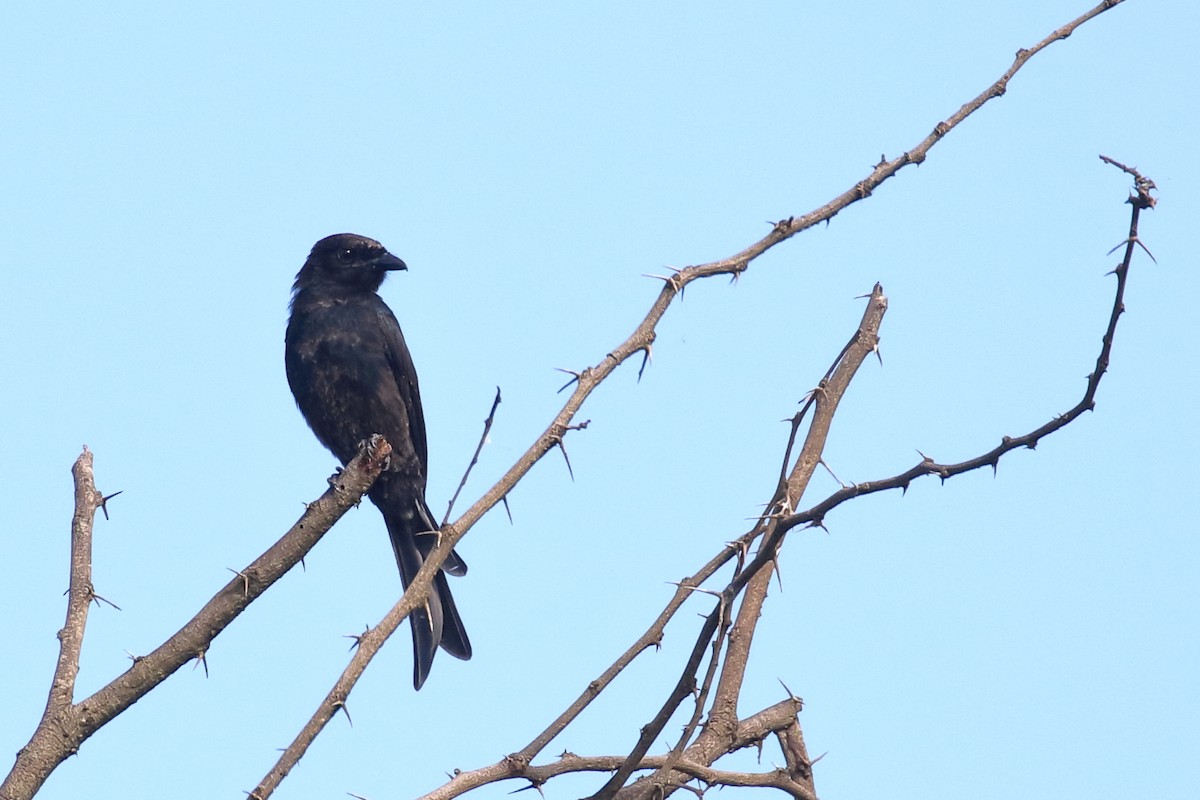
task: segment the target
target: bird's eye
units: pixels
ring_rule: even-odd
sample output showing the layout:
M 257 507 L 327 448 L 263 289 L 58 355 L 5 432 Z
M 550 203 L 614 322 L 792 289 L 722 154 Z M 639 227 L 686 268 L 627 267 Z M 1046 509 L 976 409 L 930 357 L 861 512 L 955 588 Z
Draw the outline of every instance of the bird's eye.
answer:
M 354 257 L 354 250 L 350 248 L 344 248 L 338 251 L 337 256 L 340 263 L 350 263 Z

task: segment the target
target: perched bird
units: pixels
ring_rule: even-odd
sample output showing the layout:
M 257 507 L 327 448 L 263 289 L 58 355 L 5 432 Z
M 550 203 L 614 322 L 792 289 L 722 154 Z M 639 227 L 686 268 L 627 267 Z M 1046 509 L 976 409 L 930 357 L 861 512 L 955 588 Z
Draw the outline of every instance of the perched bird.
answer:
M 385 436 L 393 449 L 389 465 L 367 493 L 384 517 L 404 586 L 408 586 L 436 544 L 438 526 L 425 500 L 428 455 L 425 425 L 416 372 L 397 319 L 377 293 L 388 271 L 405 270 L 407 265 L 374 240 L 353 234 L 338 234 L 318 240 L 296 278 L 285 340 L 285 362 L 288 381 L 299 409 L 319 441 L 345 465 L 355 456 L 360 442 L 377 433 Z M 453 552 L 436 576 L 427 606 L 414 611 L 410 618 L 414 649 L 414 687 L 420 689 L 428 676 L 438 646 L 459 659 L 471 658 L 471 645 L 451 595 L 446 575 L 465 575 L 467 565 Z

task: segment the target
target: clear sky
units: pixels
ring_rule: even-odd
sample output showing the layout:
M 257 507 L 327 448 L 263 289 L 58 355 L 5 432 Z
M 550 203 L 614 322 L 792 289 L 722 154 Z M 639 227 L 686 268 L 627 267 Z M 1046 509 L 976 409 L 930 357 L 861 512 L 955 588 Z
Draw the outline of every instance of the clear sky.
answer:
M 4 290 L 0 295 L 0 481 L 7 498 L 0 528 L 0 754 L 25 744 L 43 708 L 64 610 L 73 459 L 88 444 L 102 491 L 124 491 L 96 527 L 95 589 L 123 610 L 93 609 L 78 688 L 92 692 L 160 642 L 292 523 L 335 467 L 296 412 L 283 375 L 282 340 L 291 281 L 315 239 L 344 230 L 377 237 L 411 267 L 384 284 L 419 367 L 432 451 L 430 503 L 440 514 L 470 455 L 497 384 L 505 402 L 465 498 L 469 503 L 527 447 L 561 404 L 562 369 L 591 365 L 631 332 L 659 289 L 640 275 L 731 255 L 768 231 L 767 222 L 820 206 L 925 134 L 1004 72 L 1013 54 L 1089 8 L 1088 0 L 897 3 L 468 3 L 92 4 L 12 1 L 0 8 L 0 217 Z M 591 427 L 568 439 L 575 481 L 553 454 L 512 495 L 513 526 L 498 509 L 462 543 L 471 575 L 452 584 L 477 654 L 468 664 L 440 656 L 424 690 L 413 693 L 407 631 L 389 643 L 349 700 L 354 726 L 337 719 L 281 789 L 282 798 L 414 796 L 523 746 L 642 632 L 683 577 L 744 529 L 772 490 L 790 416 L 859 322 L 863 294 L 880 280 L 892 303 L 882 331 L 883 364 L 868 362 L 841 408 L 825 457 L 842 481 L 883 478 L 915 464 L 918 449 L 946 462 L 971 457 L 1068 409 L 1082 394 L 1108 314 L 1129 180 L 1097 159 L 1100 152 L 1137 165 L 1158 182 L 1162 203 L 1141 225 L 1158 265 L 1138 256 L 1111 366 L 1094 413 L 990 471 L 853 503 L 787 543 L 742 698 L 744 715 L 782 699 L 781 680 L 807 701 L 802 718 L 822 798 L 1195 798 L 1200 715 L 1195 467 L 1198 436 L 1195 303 L 1198 10 L 1186 0 L 1130 0 L 1035 58 L 996 100 L 871 198 L 764 256 L 738 283 L 696 283 L 664 319 L 646 376 L 626 365 L 583 408 Z M 345 665 L 348 635 L 378 621 L 400 592 L 379 513 L 365 503 L 214 643 L 205 672 L 187 667 L 89 741 L 49 779 L 42 798 L 238 797 L 264 774 Z M 545 755 L 625 753 L 687 656 L 701 600 Z M 547 785 L 547 798 L 576 798 L 600 785 L 596 777 Z M 822 474 L 807 499 L 814 503 L 838 486 Z M 480 792 L 499 799 L 517 783 Z

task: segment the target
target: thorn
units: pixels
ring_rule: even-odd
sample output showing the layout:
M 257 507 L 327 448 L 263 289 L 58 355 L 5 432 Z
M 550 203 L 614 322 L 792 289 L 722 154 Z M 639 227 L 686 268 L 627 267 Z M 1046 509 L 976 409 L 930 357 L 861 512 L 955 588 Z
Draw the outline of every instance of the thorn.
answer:
M 369 625 L 365 625 L 363 634 L 351 634 L 343 635 L 343 638 L 350 638 L 354 640 L 350 646 L 349 651 L 353 651 L 360 646 L 363 639 L 370 629 Z
M 89 593 L 92 600 L 96 602 L 98 606 L 102 604 L 106 604 L 116 610 L 121 611 L 121 608 L 111 601 L 97 594 L 94 590 L 89 587 Z
M 740 560 L 745 560 L 749 554 L 750 542 L 745 540 L 734 540 L 736 541 L 727 542 L 726 546 L 737 551 L 739 555 Z
M 581 379 L 582 373 L 576 372 L 571 370 L 560 368 L 553 368 L 557 371 L 573 376 L 571 380 L 558 389 L 556 393 L 560 393 Z
M 1140 238 L 1134 238 L 1134 243 L 1138 245 L 1151 259 L 1154 264 L 1157 265 L 1157 261 L 1155 258 L 1145 245 L 1141 242 Z
M 697 592 L 704 593 L 722 600 L 721 593 L 714 590 L 706 589 L 696 586 L 686 586 L 681 582 L 676 582 L 668 581 L 667 583 L 692 592 Z
M 1134 244 L 1141 248 L 1151 259 L 1157 266 L 1157 260 L 1140 239 L 1139 237 L 1131 236 L 1119 243 L 1108 251 L 1105 255 L 1110 255 L 1123 246 Z
M 933 459 L 926 455 L 919 449 L 915 451 L 922 457 L 924 464 L 932 464 L 936 463 Z
M 643 348 L 643 360 L 637 375 L 637 382 L 639 383 L 647 366 L 652 360 L 652 345 L 648 344 Z
M 544 793 L 543 793 L 540 785 L 531 779 L 526 779 L 530 781 L 530 785 L 509 792 L 510 795 L 529 790 L 530 789 L 535 789 L 544 799 Z
M 514 524 L 512 515 L 508 500 L 508 496 L 506 493 L 501 499 L 509 521 L 511 526 Z
M 339 710 L 343 712 L 347 718 L 349 724 L 353 728 L 353 722 L 346 703 L 344 700 L 338 700 L 333 702 L 333 707 L 335 712 Z
M 248 597 L 249 579 L 247 575 L 243 572 L 232 568 L 225 568 L 229 571 L 243 579 L 243 597 Z
M 434 615 L 431 606 L 431 601 L 430 597 L 427 597 L 422 604 L 428 624 L 429 629 L 431 633 L 435 631 Z
M 433 547 L 437 547 L 440 543 L 441 538 L 443 531 L 439 528 L 437 529 L 433 529 L 420 531 L 414 535 L 420 537 L 425 537 L 430 536 L 434 537 L 434 543 Z
M 910 483 L 908 480 L 901 485 L 902 493 L 902 497 L 906 495 L 908 488 L 909 490 Z
M 135 664 L 141 661 L 145 657 L 143 656 L 136 655 L 127 650 L 124 650 L 128 658 Z
M 772 225 L 774 233 L 785 233 L 792 225 L 795 218 L 794 216 L 789 216 L 788 218 L 774 222 L 767 222 Z
M 116 492 L 102 497 L 99 504 L 99 508 L 103 513 L 106 521 L 110 519 L 107 510 L 107 501 L 123 493 L 123 490 Z
M 193 664 L 193 671 L 199 665 L 203 665 L 206 680 L 209 676 L 209 673 L 206 656 L 206 650 L 200 650 L 194 658 L 196 663 Z
M 777 513 L 782 516 L 786 516 L 792 514 L 794 510 L 791 499 L 785 496 L 779 503 L 779 510 Z
M 573 470 L 564 444 L 562 439 L 558 439 L 557 445 L 562 453 L 572 481 L 574 481 Z
M 826 469 L 826 470 L 843 489 L 848 488 L 848 485 L 841 481 L 827 464 L 823 458 L 820 458 L 818 463 Z

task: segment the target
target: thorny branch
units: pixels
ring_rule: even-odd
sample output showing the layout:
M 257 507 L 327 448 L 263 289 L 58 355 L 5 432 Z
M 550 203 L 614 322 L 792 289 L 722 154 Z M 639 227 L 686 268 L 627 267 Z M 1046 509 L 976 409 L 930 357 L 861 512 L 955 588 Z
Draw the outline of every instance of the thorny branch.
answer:
M 447 522 L 450 514 L 462 490 L 465 486 L 471 472 L 478 462 L 482 449 L 487 442 L 489 434 L 494 422 L 496 413 L 501 400 L 501 390 L 497 387 L 495 396 L 488 415 L 485 421 L 483 430 L 476 448 L 460 482 L 450 500 L 441 524 L 444 526 Z
M 43 720 L 0 789 L 1 799 L 32 797 L 52 770 L 86 738 L 146 694 L 189 660 L 202 657 L 214 637 L 307 551 L 368 488 L 386 457 L 387 442 L 375 442 L 355 459 L 285 537 L 215 595 L 200 613 L 153 653 L 133 658 L 132 668 L 87 699 L 70 705 L 86 613 L 77 607 L 79 597 L 95 598 L 89 582 L 85 592 L 75 580 L 87 573 L 77 569 L 74 549 L 67 624 L 62 632 L 63 646 Z M 575 390 L 549 427 L 503 477 L 453 524 L 444 525 L 440 544 L 404 597 L 364 640 L 384 640 L 428 593 L 432 576 L 464 533 L 507 494 L 548 450 L 559 445 L 581 405 L 595 388 L 629 357 L 643 353 L 643 369 L 650 354 L 657 324 L 675 297 L 692 281 L 727 273 L 736 279 L 756 257 L 801 231 L 830 219 L 849 205 L 869 196 L 875 188 L 907 165 L 923 162 L 932 146 L 986 102 L 1005 93 L 1008 81 L 1033 55 L 1124 0 L 1107 0 L 1030 48 L 1019 51 L 1011 67 L 995 83 L 940 124 L 915 147 L 892 161 L 881 160 L 867 177 L 825 205 L 801 217 L 790 217 L 775 224 L 769 235 L 729 258 L 679 270 L 667 280 L 650 310 L 632 334 L 600 362 L 578 374 Z M 912 479 L 928 473 L 947 477 L 986 464 L 994 465 L 1001 454 L 1020 446 L 1033 447 L 1040 438 L 1072 420 L 1081 410 L 1068 419 L 1058 420 L 971 461 L 945 466 L 928 460 L 896 478 L 847 488 L 806 512 L 781 518 L 775 532 L 779 536 L 799 524 L 819 524 L 825 513 L 850 497 L 888 488 L 905 488 Z M 606 685 L 635 655 L 661 639 L 663 627 L 690 593 L 731 558 L 744 556 L 751 541 L 762 532 L 756 527 L 682 585 L 671 603 L 643 638 L 602 676 Z M 594 683 L 555 723 L 512 759 L 526 766 L 603 688 Z M 1153 207 L 1147 191 L 1154 185 L 1137 175 L 1136 171 L 1108 160 L 1138 178 L 1141 207 Z M 345 685 L 341 680 L 326 700 L 341 708 L 356 676 Z M 1107 366 L 1107 348 L 1089 382 L 1089 396 Z M 1126 248 L 1125 268 L 1135 246 L 1143 246 L 1136 236 L 1136 216 Z M 764 543 L 755 562 L 746 567 L 747 575 L 770 560 Z M 104 509 L 104 497 L 90 511 L 88 526 L 96 508 Z M 1124 273 L 1118 268 L 1119 291 L 1123 291 Z M 367 648 L 366 662 L 379 645 Z
M 86 448 L 76 464 L 76 513 L 73 523 L 72 573 L 67 626 L 62 635 L 64 646 L 56 672 L 46 713 L 28 744 L 18 754 L 16 763 L 0 788 L 1 800 L 26 800 L 33 797 L 55 767 L 78 749 L 81 743 L 191 660 L 203 659 L 212 641 L 235 617 L 300 560 L 348 509 L 354 506 L 379 474 L 392 450 L 386 440 L 378 436 L 365 443 L 357 456 L 330 481 L 330 488 L 315 502 L 307 506 L 304 514 L 286 534 L 253 563 L 238 572 L 190 621 L 150 654 L 134 657 L 128 670 L 90 696 L 72 705 L 74 676 L 78 669 L 86 606 L 94 595 L 90 583 L 91 520 L 105 499 L 96 491 L 91 474 L 92 455 Z
M 624 760 L 623 756 L 582 757 L 565 751 L 555 760 L 544 765 L 534 766 L 518 763 L 514 754 L 495 764 L 478 770 L 458 773 L 445 785 L 418 800 L 428 800 L 455 797 L 486 784 L 517 777 L 528 781 L 532 787 L 539 787 L 552 778 L 564 774 L 580 772 L 610 772 L 618 768 Z M 729 752 L 760 745 L 770 736 L 784 734 L 795 724 L 801 705 L 797 698 L 789 698 L 762 710 L 738 722 L 732 736 Z M 666 763 L 666 756 L 647 756 L 643 761 L 644 768 L 656 768 Z M 688 760 L 691 754 L 685 753 L 684 764 L 700 768 L 699 763 Z
M 827 222 L 846 207 L 871 195 L 874 189 L 908 165 L 921 163 L 935 144 L 988 101 L 1005 93 L 1008 82 L 1030 58 L 1054 42 L 1068 37 L 1078 27 L 1124 0 L 1105 0 L 1101 4 L 1058 29 L 1031 48 L 1019 50 L 1012 65 L 994 84 L 934 128 L 917 146 L 891 161 L 884 160 L 874 167 L 870 175 L 827 204 L 801 217 L 790 217 L 775 224 L 770 234 L 731 257 L 697 266 L 689 266 L 664 278 L 660 293 L 634 332 L 596 364 L 582 369 L 563 389 L 574 385 L 574 391 L 551 423 L 509 470 L 456 521 L 442 527 L 439 545 L 430 553 L 403 596 L 371 632 L 379 636 L 363 643 L 333 689 L 288 749 L 250 796 L 255 800 L 266 800 L 302 755 L 331 715 L 328 704 L 352 687 L 373 656 L 414 607 L 426 601 L 434 576 L 454 547 L 491 508 L 504 500 L 516 485 L 549 450 L 559 446 L 580 408 L 596 387 L 629 358 L 641 352 L 648 357 L 656 336 L 656 327 L 676 297 L 693 281 L 728 273 L 735 279 L 748 269 L 751 262 L 776 245 L 823 221 Z M 596 696 L 589 689 L 572 707 L 581 710 Z
M 92 452 L 85 446 L 72 468 L 75 487 L 75 506 L 71 528 L 71 557 L 67 617 L 63 628 L 59 631 L 60 652 L 45 713 L 46 717 L 69 707 L 73 700 L 89 607 L 95 596 L 92 580 L 92 544 L 95 513 L 104 504 L 104 496 L 95 487 Z
M 937 474 L 944 480 L 970 470 L 995 465 L 1004 454 L 1019 447 L 1030 447 L 1092 408 L 1099 381 L 1108 367 L 1117 321 L 1124 308 L 1123 298 L 1134 246 L 1142 246 L 1137 234 L 1140 211 L 1154 207 L 1153 182 L 1132 168 L 1102 157 L 1135 177 L 1135 193 L 1127 200 L 1133 207 L 1124 260 L 1112 271 L 1117 277 L 1117 290 L 1095 369 L 1089 377 L 1084 395 L 1072 410 L 1022 437 L 1006 437 L 1001 447 L 955 465 L 941 465 L 929 460 L 894 478 L 842 488 L 805 512 L 790 511 L 802 492 L 805 474 L 810 475 L 818 453 L 802 450 L 790 474 L 781 475 L 780 486 L 762 519 L 752 530 L 727 545 L 694 575 L 681 581 L 670 602 L 646 632 L 597 679 L 591 682 L 577 700 L 527 747 L 490 766 L 456 773 L 453 779 L 420 800 L 448 800 L 486 784 L 519 777 L 538 787 L 552 776 L 593 764 L 602 770 L 627 768 L 630 757 L 611 756 L 587 761 L 560 761 L 544 766 L 532 766 L 532 760 L 588 706 L 636 656 L 662 641 L 667 623 L 691 595 L 729 561 L 737 562 L 735 577 L 721 593 L 718 609 L 728 605 L 756 574 L 765 574 L 786 532 L 799 524 L 820 525 L 828 511 L 852 497 L 889 488 L 904 488 L 919 475 Z M 775 732 L 786 761 L 787 782 L 757 782 L 755 776 L 738 772 L 737 782 L 724 780 L 729 774 L 713 771 L 700 775 L 694 765 L 705 765 L 747 744 L 737 735 L 744 723 L 739 723 L 732 737 L 721 733 L 731 707 L 735 710 L 744 665 L 732 664 L 738 643 L 731 642 L 722 678 L 730 682 L 727 696 L 720 685 L 708 718 L 696 742 L 686 748 L 682 755 L 644 756 L 633 770 L 655 770 L 661 782 L 642 780 L 621 791 L 620 795 L 662 797 L 680 787 L 687 777 L 713 778 L 715 785 L 772 785 L 798 797 L 813 798 L 811 767 L 798 721 Z M 826 378 L 793 419 L 784 461 L 786 469 L 797 434 L 805 415 L 819 405 L 843 359 L 856 347 L 861 330 L 839 356 Z M 691 675 L 699 662 L 695 654 L 705 648 L 716 630 L 716 609 L 697 638 L 697 645 L 682 674 Z M 758 554 L 746 565 L 741 564 L 750 548 L 760 538 Z M 800 700 L 793 698 L 798 713 Z
M 722 619 L 744 588 L 745 594 L 730 639 L 730 649 L 722 670 L 721 679 L 704 732 L 691 751 L 708 755 L 707 763 L 726 752 L 722 745 L 737 723 L 736 705 L 758 616 L 765 596 L 782 536 L 774 535 L 779 516 L 768 514 L 755 528 L 770 545 L 761 546 L 758 555 L 742 570 L 736 571 L 729 585 L 721 593 L 718 604 L 710 616 Z M 787 481 L 778 487 L 770 509 L 780 505 L 792 507 L 815 470 L 832 424 L 833 416 L 852 379 L 867 356 L 878 348 L 879 328 L 887 309 L 887 297 L 876 283 L 858 329 L 813 394 L 816 399 L 815 410 L 804 445 Z M 653 775 L 620 793 L 630 798 L 659 796 L 684 779 L 675 768 L 702 712 L 713 674 L 709 674 L 697 695 L 695 713 L 664 765 Z M 676 690 L 651 723 L 643 726 L 638 744 L 593 800 L 609 800 L 627 781 L 682 700 Z M 714 625 L 707 624 L 695 641 L 697 649 L 703 646 L 714 637 Z M 689 662 L 680 679 L 681 684 L 695 683 L 694 665 Z
M 1118 321 L 1124 310 L 1124 297 L 1131 260 L 1137 246 L 1143 246 L 1137 236 L 1141 210 L 1153 209 L 1157 201 L 1149 193 L 1156 189 L 1153 181 L 1140 175 L 1137 171 L 1102 155 L 1101 158 L 1135 177 L 1135 191 L 1126 202 L 1133 206 L 1123 259 L 1111 272 L 1118 279 L 1114 302 L 1094 370 L 1088 376 L 1084 394 L 1075 406 L 1029 433 L 1017 437 L 1003 436 L 1000 444 L 983 454 L 959 463 L 942 464 L 927 456 L 918 464 L 906 471 L 890 478 L 846 486 L 810 509 L 790 515 L 779 523 L 784 532 L 798 525 L 820 525 L 830 510 L 855 497 L 893 489 L 906 491 L 914 479 L 929 475 L 937 475 L 943 483 L 951 477 L 986 466 L 997 470 L 1000 457 L 1018 448 L 1035 449 L 1042 438 L 1061 429 L 1095 406 L 1095 396 L 1102 378 L 1109 366 L 1112 346 Z

